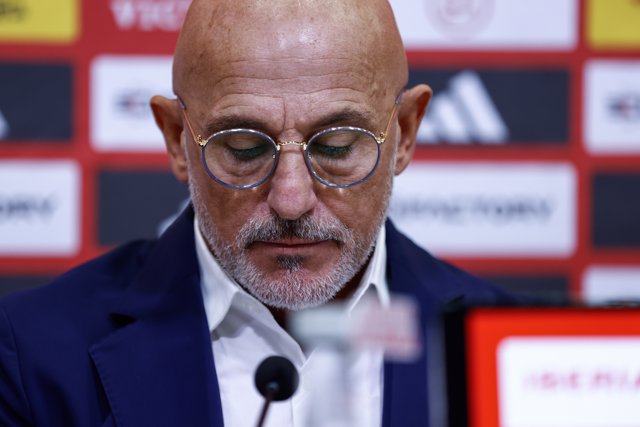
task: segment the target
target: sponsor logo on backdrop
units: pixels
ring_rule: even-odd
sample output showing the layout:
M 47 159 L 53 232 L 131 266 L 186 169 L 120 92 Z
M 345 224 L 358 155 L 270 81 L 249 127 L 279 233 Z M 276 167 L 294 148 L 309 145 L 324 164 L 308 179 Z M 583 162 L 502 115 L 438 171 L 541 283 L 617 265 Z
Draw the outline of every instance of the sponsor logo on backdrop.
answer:
M 640 4 L 639 0 L 623 1 L 599 0 L 590 0 L 586 2 L 587 10 L 587 36 L 592 45 L 597 48 L 640 48 L 640 43 Z
M 398 0 L 390 0 L 405 44 L 410 49 L 467 49 L 471 50 L 502 49 L 515 49 L 570 50 L 575 47 L 577 38 L 578 8 L 576 0 L 418 0 L 414 1 Z M 543 19 L 544 25 L 540 24 Z
M 154 94 L 149 91 L 142 89 L 135 89 L 133 90 L 129 90 L 116 94 L 116 102 L 114 110 L 124 116 L 132 116 L 147 119 L 151 116 L 151 111 L 149 107 L 149 100 Z
M 588 303 L 599 304 L 617 302 L 640 301 L 640 267 L 622 266 L 592 266 L 587 269 L 583 277 L 582 290 L 582 299 Z
M 120 30 L 127 31 L 134 30 L 147 32 L 150 31 L 155 31 L 178 32 L 184 20 L 185 15 L 191 0 L 110 0 L 110 7 L 115 23 Z
M 0 139 L 19 140 L 33 140 L 51 142 L 67 142 L 71 137 L 72 128 L 71 119 L 72 112 L 71 103 L 71 90 L 72 70 L 70 65 L 3 63 L 0 66 L 0 82 L 11 82 L 3 84 L 0 93 Z
M 511 257 L 516 256 L 569 256 L 575 248 L 576 177 L 573 169 L 569 164 L 549 163 L 445 163 L 416 162 L 395 180 L 390 210 L 390 216 L 401 230 L 407 233 L 422 246 L 437 253 L 446 255 Z
M 499 412 L 501 424 L 516 427 L 528 426 L 549 427 L 598 427 L 602 426 L 619 427 L 635 426 L 640 416 L 640 338 L 634 337 L 612 338 L 586 338 L 566 336 L 554 338 L 513 337 L 503 340 L 498 347 Z
M 0 162 L 0 256 L 71 256 L 77 252 L 79 245 L 80 218 L 79 209 L 80 173 L 76 163 L 69 161 L 29 161 L 9 160 Z
M 145 151 L 165 151 L 162 136 L 155 123 L 149 105 L 150 97 L 156 94 L 171 96 L 171 56 L 99 56 L 93 62 L 91 68 L 91 140 L 94 147 L 101 151 L 130 151 L 134 150 Z
M 569 78 L 566 70 L 434 70 L 412 69 L 410 77 L 411 83 L 428 83 L 434 91 L 433 99 L 419 129 L 418 140 L 419 144 L 434 144 L 438 143 L 495 145 L 500 144 L 566 144 L 568 140 L 569 102 Z
M 445 35 L 455 38 L 459 38 L 470 37 L 478 34 L 487 27 L 494 13 L 495 4 L 494 0 L 431 0 L 425 2 L 428 19 Z
M 56 0 L 55 2 L 38 0 L 0 0 L 0 40 L 10 41 L 15 40 L 55 42 L 68 42 L 75 38 L 79 29 L 78 19 L 77 0 Z
M 509 136 L 509 130 L 477 73 L 472 71 L 464 71 L 453 76 L 449 81 L 447 88 L 434 96 L 429 107 L 429 114 L 424 119 L 419 129 L 418 139 L 422 143 L 448 142 L 453 143 L 469 143 L 473 141 L 488 144 L 505 143 Z
M 609 107 L 612 118 L 621 120 L 634 122 L 635 121 L 640 122 L 640 92 L 626 92 L 628 93 L 613 94 L 609 103 Z
M 585 116 L 583 120 L 585 139 L 587 147 L 592 153 L 640 153 L 640 60 L 620 61 L 594 60 L 586 64 L 585 71 Z
M 426 220 L 446 222 L 452 224 L 468 225 L 480 222 L 492 224 L 500 224 L 519 223 L 531 221 L 542 222 L 549 220 L 555 208 L 551 199 L 543 197 L 513 196 L 499 197 L 491 197 L 480 195 L 470 195 L 419 200 L 403 200 L 394 205 L 394 214 L 405 217 L 412 216 L 420 216 Z
M 8 221 L 31 220 L 39 220 L 46 221 L 50 219 L 56 208 L 56 202 L 54 197 L 26 195 L 14 195 L 7 198 L 0 197 L 0 223 Z
M 22 0 L 0 0 L 0 22 L 22 21 L 26 18 L 27 12 L 26 3 Z

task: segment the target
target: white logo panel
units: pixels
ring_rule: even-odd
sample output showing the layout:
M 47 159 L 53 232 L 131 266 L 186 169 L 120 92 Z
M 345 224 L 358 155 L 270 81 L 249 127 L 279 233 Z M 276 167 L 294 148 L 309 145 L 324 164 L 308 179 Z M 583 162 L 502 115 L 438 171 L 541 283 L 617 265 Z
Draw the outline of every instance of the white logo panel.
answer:
M 79 205 L 80 183 L 80 172 L 75 162 L 67 161 L 0 161 L 0 256 L 73 256 L 79 248 L 80 224 Z
M 93 146 L 100 151 L 164 151 L 163 138 L 155 123 L 149 104 L 150 98 L 157 94 L 172 97 L 171 72 L 172 60 L 170 56 L 114 56 L 106 55 L 95 58 L 91 66 L 91 138 Z
M 596 304 L 627 301 L 640 301 L 640 267 L 602 266 L 592 266 L 586 270 L 583 280 L 582 291 L 582 298 L 587 302 Z
M 498 366 L 500 425 L 507 427 L 637 427 L 640 419 L 640 337 L 602 338 L 591 337 L 587 338 L 564 337 L 560 338 L 536 338 L 514 337 L 503 340 L 499 345 L 497 358 Z
M 576 45 L 577 35 L 577 0 L 415 0 L 391 0 L 401 34 L 407 49 L 523 49 L 570 50 Z
M 640 153 L 640 61 L 592 61 L 586 64 L 584 84 L 585 102 L 584 132 L 586 145 L 589 151 L 595 154 L 602 153 Z
M 420 245 L 441 255 L 510 257 L 517 256 L 570 256 L 575 246 L 576 182 L 575 171 L 571 165 L 562 163 L 496 163 L 484 162 L 472 163 L 456 162 L 446 163 L 414 162 L 403 174 L 396 179 L 390 209 L 390 216 L 401 230 L 405 232 Z

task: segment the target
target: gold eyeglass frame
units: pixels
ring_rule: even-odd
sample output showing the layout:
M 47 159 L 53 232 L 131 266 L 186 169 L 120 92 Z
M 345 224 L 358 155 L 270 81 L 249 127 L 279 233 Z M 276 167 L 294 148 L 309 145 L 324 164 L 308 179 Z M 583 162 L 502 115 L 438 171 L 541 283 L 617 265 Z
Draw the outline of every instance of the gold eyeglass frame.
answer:
M 394 99 L 394 104 L 391 111 L 384 130 L 376 134 L 364 128 L 349 126 L 341 126 L 328 128 L 315 133 L 307 141 L 285 140 L 277 140 L 265 133 L 254 129 L 239 128 L 227 129 L 216 132 L 205 139 L 198 133 L 196 133 L 189 118 L 186 105 L 177 94 L 177 99 L 192 138 L 201 148 L 201 159 L 207 173 L 213 180 L 226 187 L 237 189 L 247 189 L 256 187 L 262 184 L 272 176 L 278 164 L 279 158 L 279 153 L 282 146 L 291 145 L 301 146 L 303 150 L 303 156 L 307 167 L 314 178 L 324 185 L 334 188 L 345 188 L 354 186 L 367 180 L 377 168 L 380 158 L 380 147 L 385 141 L 390 131 L 393 120 L 398 110 L 402 96 L 402 92 Z M 366 133 L 376 141 L 378 151 L 376 161 L 370 172 L 364 177 L 353 183 L 347 184 L 337 184 L 327 181 L 318 175 L 311 164 L 307 148 L 316 138 L 326 133 L 340 130 L 357 131 Z M 213 174 L 207 164 L 205 156 L 205 148 L 209 141 L 217 136 L 237 132 L 243 132 L 255 134 L 263 137 L 272 142 L 275 147 L 274 162 L 272 167 L 266 176 L 255 183 L 241 186 L 230 184 L 223 181 Z

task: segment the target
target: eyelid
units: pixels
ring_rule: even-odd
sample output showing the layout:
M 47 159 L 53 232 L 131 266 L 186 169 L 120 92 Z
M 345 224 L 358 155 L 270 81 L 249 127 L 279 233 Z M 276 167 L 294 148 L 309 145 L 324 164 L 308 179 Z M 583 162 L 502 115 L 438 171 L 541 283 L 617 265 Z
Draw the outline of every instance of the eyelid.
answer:
M 273 137 L 266 133 L 256 129 L 244 128 L 233 128 L 229 129 L 225 129 L 215 132 L 207 137 L 205 141 L 209 141 L 212 138 L 220 135 L 224 133 L 226 134 L 230 133 L 245 132 L 261 135 L 267 137 L 275 143 L 276 140 Z
M 355 131 L 359 131 L 374 135 L 373 132 L 365 128 L 357 126 L 347 126 L 349 125 L 344 126 L 340 125 L 342 126 L 335 126 L 324 129 L 317 132 L 312 135 L 312 138 L 332 131 L 346 130 Z
M 212 136 L 223 131 L 244 129 L 245 130 L 256 130 L 269 136 L 267 125 L 257 120 L 232 118 L 225 118 L 214 120 L 203 127 L 203 130 L 205 134 Z

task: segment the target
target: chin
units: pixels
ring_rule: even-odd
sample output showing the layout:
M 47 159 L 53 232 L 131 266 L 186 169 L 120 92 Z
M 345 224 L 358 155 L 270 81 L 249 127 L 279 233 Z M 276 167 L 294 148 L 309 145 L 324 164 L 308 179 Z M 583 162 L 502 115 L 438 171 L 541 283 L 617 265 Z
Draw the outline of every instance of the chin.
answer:
M 357 272 L 358 268 L 341 268 L 336 264 L 322 273 L 310 271 L 301 264 L 297 257 L 288 257 L 277 262 L 284 264 L 277 271 L 266 274 L 253 265 L 249 266 L 245 264 L 241 271 L 236 271 L 234 277 L 247 291 L 264 304 L 270 307 L 295 311 L 321 305 L 332 300 L 345 285 Z

